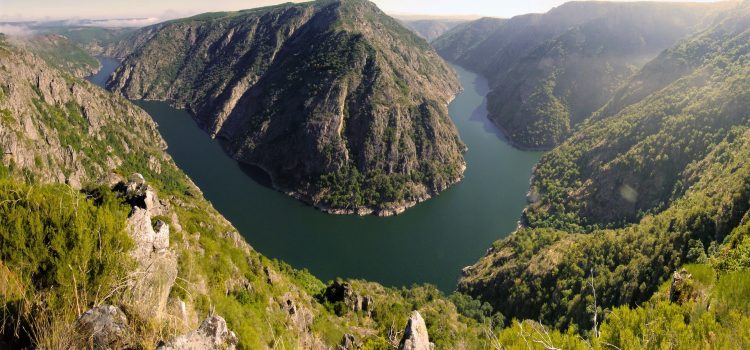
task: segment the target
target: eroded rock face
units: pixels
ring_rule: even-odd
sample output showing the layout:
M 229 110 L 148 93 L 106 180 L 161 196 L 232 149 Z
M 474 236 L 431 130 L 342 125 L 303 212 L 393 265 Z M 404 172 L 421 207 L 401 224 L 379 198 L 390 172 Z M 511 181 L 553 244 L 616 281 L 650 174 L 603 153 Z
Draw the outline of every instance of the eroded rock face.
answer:
M 126 315 L 118 308 L 111 305 L 101 305 L 93 308 L 85 312 L 76 322 L 76 330 L 83 339 L 84 343 L 94 349 L 123 349 L 129 347 L 129 335 Z
M 156 213 L 166 213 L 166 208 L 158 199 L 155 192 L 147 186 L 144 178 L 139 174 L 133 174 L 127 183 L 117 184 L 116 189 L 124 189 L 125 196 L 133 206 L 127 225 L 128 232 L 135 242 L 135 248 L 131 253 L 139 266 L 131 273 L 130 286 L 128 292 L 132 305 L 143 315 L 149 317 L 160 317 L 166 309 L 169 293 L 177 278 L 177 255 L 169 249 L 169 225 L 161 220 L 153 222 L 152 217 Z
M 0 133 L 0 162 L 7 167 L 13 166 L 20 175 L 23 171 L 31 171 L 39 181 L 65 183 L 78 190 L 89 182 L 106 183 L 107 176 L 122 164 L 122 158 L 132 152 L 143 154 L 154 154 L 156 163 L 169 162 L 168 157 L 159 153 L 167 145 L 158 134 L 155 123 L 144 111 L 121 98 L 116 98 L 90 83 L 76 79 L 49 65 L 45 60 L 23 48 L 16 40 L 10 42 L 0 39 Z
M 424 320 L 418 311 L 413 311 L 408 321 L 402 338 L 399 345 L 399 350 L 434 350 L 434 344 L 430 343 L 426 325 Z
M 157 350 L 210 350 L 214 349 L 219 350 L 230 350 L 235 349 L 238 340 L 235 334 L 228 329 L 226 322 L 221 316 L 210 316 L 201 324 L 199 328 L 185 335 L 179 336 L 158 347 Z

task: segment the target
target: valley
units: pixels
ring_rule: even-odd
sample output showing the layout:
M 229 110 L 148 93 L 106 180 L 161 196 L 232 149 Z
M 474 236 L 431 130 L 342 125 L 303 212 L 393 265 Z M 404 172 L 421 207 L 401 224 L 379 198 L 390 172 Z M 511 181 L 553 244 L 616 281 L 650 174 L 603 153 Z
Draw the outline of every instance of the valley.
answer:
M 267 256 L 280 259 L 298 268 L 305 268 L 323 280 L 339 277 L 367 279 L 391 286 L 407 286 L 413 283 L 428 283 L 436 285 L 446 293 L 455 287 L 461 269 L 475 261 L 491 242 L 515 229 L 526 200 L 529 176 L 541 153 L 516 150 L 503 141 L 498 131 L 486 118 L 486 81 L 477 75 L 454 65 L 464 89 L 449 106 L 450 114 L 468 148 L 466 153 L 467 169 L 464 180 L 444 193 L 397 216 L 386 218 L 329 215 L 274 190 L 263 172 L 233 160 L 224 152 L 218 140 L 212 139 L 198 127 L 188 112 L 175 109 L 163 102 L 145 101 L 136 103 L 152 116 L 168 145 L 167 151 L 175 161 L 202 190 L 207 199 L 244 234 L 250 244 Z M 91 80 L 100 85 L 118 65 L 117 60 L 103 59 L 104 69 Z
M 750 91 L 750 1 L 700 3 L 574 1 L 506 18 L 447 16 L 390 16 L 377 0 L 320 0 L 198 14 L 175 19 L 135 19 L 150 24 L 139 28 L 89 28 L 84 20 L 0 23 L 0 303 L 0 348 L 87 349 L 258 349 L 371 350 L 744 349 L 750 347 Z

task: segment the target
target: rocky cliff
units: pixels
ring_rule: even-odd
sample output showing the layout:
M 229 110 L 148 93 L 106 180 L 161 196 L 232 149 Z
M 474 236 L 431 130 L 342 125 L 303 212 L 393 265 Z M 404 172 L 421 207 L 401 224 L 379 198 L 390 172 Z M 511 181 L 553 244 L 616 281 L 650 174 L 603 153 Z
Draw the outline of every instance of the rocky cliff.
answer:
M 717 10 L 724 8 L 726 4 L 715 5 L 639 3 L 570 2 L 542 14 L 523 15 L 506 20 L 488 18 L 462 25 L 433 42 L 439 53 L 448 59 L 480 72 L 489 79 L 491 87 L 488 97 L 489 116 L 506 134 L 517 147 L 528 149 L 551 149 L 566 139 L 574 128 L 606 103 L 620 86 L 643 65 L 683 37 L 703 28 L 710 23 Z
M 230 13 L 210 13 L 144 28 L 110 51 L 125 59 L 108 84 L 109 88 L 132 99 L 160 99 L 190 110 L 208 133 L 223 140 L 229 153 L 242 162 L 258 166 L 271 175 L 275 187 L 330 212 L 392 214 L 438 193 L 461 179 L 464 170 L 463 145 L 447 111 L 447 105 L 460 89 L 456 75 L 423 40 L 380 11 L 374 4 L 363 0 L 340 0 L 278 6 Z
M 114 98 L 105 91 L 86 82 L 76 79 L 68 73 L 49 67 L 46 60 L 3 41 L 0 51 L 0 113 L 3 122 L 0 131 L 0 148 L 3 154 L 3 164 L 16 171 L 28 173 L 27 178 L 65 183 L 79 189 L 85 181 L 104 182 L 113 169 L 127 165 L 130 170 L 136 170 L 124 158 L 133 157 L 150 173 L 159 173 L 162 164 L 169 158 L 162 153 L 166 145 L 159 135 L 154 124 L 148 115 L 122 98 Z

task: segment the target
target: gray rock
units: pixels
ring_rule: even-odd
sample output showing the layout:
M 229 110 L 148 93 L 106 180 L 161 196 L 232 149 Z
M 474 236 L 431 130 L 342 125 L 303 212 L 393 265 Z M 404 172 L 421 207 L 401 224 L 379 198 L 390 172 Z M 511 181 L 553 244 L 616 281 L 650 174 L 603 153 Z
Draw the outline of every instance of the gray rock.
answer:
M 151 218 L 153 214 L 154 204 L 158 202 L 156 194 L 147 187 L 139 174 L 133 174 L 128 183 L 118 185 L 119 189 L 125 188 L 126 199 L 134 200 L 132 211 L 127 223 L 127 230 L 134 241 L 135 247 L 131 254 L 139 265 L 131 274 L 130 282 L 127 294 L 133 307 L 143 316 L 159 318 L 165 312 L 170 290 L 175 282 L 178 273 L 176 253 L 169 250 L 169 225 L 162 221 L 152 222 Z
M 142 185 L 146 183 L 145 179 L 142 175 L 138 173 L 134 173 L 128 178 L 128 182 L 133 184 L 136 185 Z
M 154 251 L 158 252 L 167 249 L 169 246 L 169 236 L 170 232 L 169 225 L 159 219 L 153 226 L 155 234 L 152 243 Z
M 228 329 L 226 322 L 221 316 L 210 316 L 202 323 L 198 329 L 187 334 L 175 338 L 157 348 L 159 350 L 199 350 L 226 349 L 230 350 L 235 349 L 238 340 L 235 334 Z
M 359 348 L 356 344 L 356 340 L 354 336 L 352 334 L 346 333 L 342 338 L 341 342 L 337 345 L 337 350 L 351 350 Z
M 123 349 L 129 347 L 129 329 L 127 325 L 127 319 L 125 315 L 119 308 L 109 305 L 101 305 L 93 308 L 85 312 L 76 322 L 76 330 L 80 336 L 84 337 L 84 341 L 90 348 L 97 349 Z
M 418 311 L 413 311 L 409 318 L 402 338 L 399 345 L 399 350 L 430 350 L 434 349 L 434 344 L 430 343 L 427 329 L 424 320 Z

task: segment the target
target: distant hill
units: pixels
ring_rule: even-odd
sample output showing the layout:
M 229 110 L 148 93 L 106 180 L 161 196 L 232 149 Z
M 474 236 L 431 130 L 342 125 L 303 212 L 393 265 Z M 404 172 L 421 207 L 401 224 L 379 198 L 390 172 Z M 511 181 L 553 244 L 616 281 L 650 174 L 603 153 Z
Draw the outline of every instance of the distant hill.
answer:
M 492 90 L 488 95 L 489 116 L 507 135 L 517 147 L 533 149 L 550 149 L 566 139 L 574 127 L 606 103 L 623 83 L 644 64 L 683 37 L 707 26 L 717 11 L 726 8 L 725 4 L 578 2 L 570 2 L 542 14 L 522 15 L 507 20 L 486 18 L 458 26 L 432 43 L 441 55 L 449 60 L 480 72 L 490 80 Z
M 459 25 L 477 19 L 477 17 L 471 16 L 450 17 L 444 16 L 428 16 L 406 15 L 397 15 L 395 18 L 422 37 L 431 42 L 445 33 Z
M 465 271 L 458 289 L 488 302 L 508 317 L 541 319 L 548 324 L 565 327 L 571 324 L 590 330 L 592 326 L 592 289 L 583 284 L 592 277 L 599 305 L 604 309 L 624 305 L 634 308 L 651 299 L 655 300 L 647 309 L 675 308 L 679 301 L 672 296 L 674 304 L 655 306 L 668 295 L 669 283 L 681 278 L 677 272 L 684 266 L 698 273 L 716 275 L 700 283 L 712 283 L 723 277 L 735 280 L 722 288 L 742 290 L 750 289 L 750 238 L 748 227 L 750 216 L 750 86 L 750 3 L 721 13 L 713 25 L 680 41 L 649 62 L 615 91 L 613 100 L 594 117 L 584 122 L 558 147 L 544 156 L 534 170 L 529 197 L 530 203 L 523 215 L 523 227 L 504 240 L 496 242 L 484 258 Z M 704 327 L 697 321 L 711 297 L 701 298 L 690 296 L 688 305 L 705 305 L 699 314 L 682 313 L 680 319 L 696 328 Z M 655 334 L 673 334 L 666 337 L 681 344 L 690 343 L 667 330 L 654 330 Z M 711 312 L 747 312 L 746 308 L 736 306 L 730 309 L 716 309 Z M 737 348 L 737 340 L 717 339 L 710 342 L 728 341 L 726 348 Z M 610 322 L 617 323 L 619 317 L 632 317 L 636 315 L 619 314 L 607 317 Z M 734 327 L 734 322 L 720 322 L 722 331 Z M 749 298 L 737 296 L 738 305 L 747 305 Z M 618 332 L 617 342 L 631 336 Z

